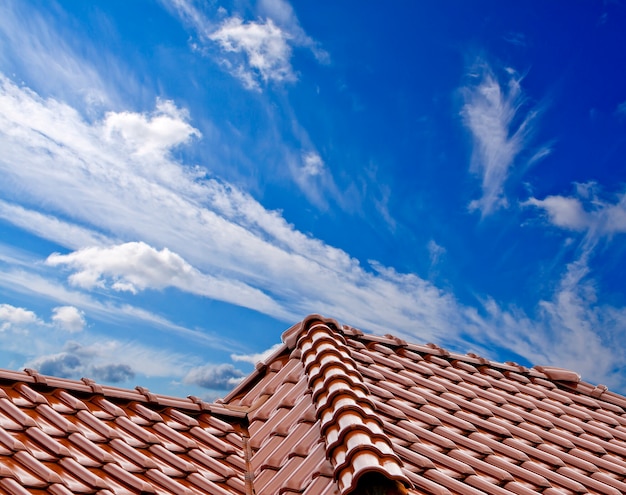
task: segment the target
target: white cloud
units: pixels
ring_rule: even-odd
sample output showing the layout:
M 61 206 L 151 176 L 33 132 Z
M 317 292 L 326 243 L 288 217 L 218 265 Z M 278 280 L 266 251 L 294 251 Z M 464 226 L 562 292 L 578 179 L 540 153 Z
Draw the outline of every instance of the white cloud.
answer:
M 621 334 L 626 317 L 626 308 L 617 308 L 605 305 L 598 301 L 595 281 L 589 277 L 588 257 L 591 250 L 585 250 L 577 260 L 569 264 L 551 298 L 539 302 L 537 315 L 533 319 L 517 308 L 502 309 L 493 299 L 485 301 L 484 309 L 486 313 L 484 318 L 477 317 L 475 327 L 468 326 L 474 338 L 488 349 L 496 346 L 513 351 L 536 364 L 552 365 L 574 370 L 580 373 L 585 380 L 623 389 L 626 385 L 625 374 L 626 353 Z
M 273 354 L 276 350 L 282 346 L 282 344 L 276 344 L 268 349 L 260 353 L 248 354 L 231 354 L 231 359 L 236 362 L 246 362 L 254 365 L 264 360 Z
M 593 237 L 608 236 L 621 233 L 626 233 L 626 193 L 617 194 L 614 202 L 603 199 L 599 196 L 599 189 L 595 183 L 576 184 L 576 196 L 567 197 L 558 195 L 548 196 L 541 200 L 531 197 L 520 205 L 525 206 L 531 206 L 544 211 L 550 223 L 560 228 L 568 230 L 586 232 Z
M 260 90 L 261 84 L 291 82 L 298 79 L 291 64 L 293 47 L 302 47 L 310 50 L 319 62 L 326 63 L 330 56 L 302 29 L 291 5 L 283 0 L 264 0 L 258 4 L 259 19 L 255 20 L 245 20 L 239 15 L 233 15 L 225 19 L 217 26 L 207 17 L 203 11 L 197 8 L 189 0 L 171 0 L 165 4 L 174 11 L 183 21 L 194 29 L 200 38 L 200 43 L 213 43 L 220 47 L 221 53 L 217 58 L 230 73 L 239 79 L 247 89 Z M 223 15 L 226 11 L 220 7 L 217 13 Z M 192 47 L 199 49 L 198 44 L 193 43 Z
M 303 164 L 302 171 L 305 175 L 310 176 L 317 176 L 321 174 L 324 170 L 324 163 L 319 154 L 315 152 L 308 152 L 303 154 Z
M 224 363 L 222 364 L 208 364 L 193 368 L 187 373 L 182 382 L 188 384 L 194 384 L 204 388 L 219 390 L 226 390 L 231 388 L 239 383 L 244 378 L 245 374 L 230 364 Z
M 272 20 L 244 22 L 241 18 L 235 16 L 225 20 L 217 30 L 209 38 L 219 44 L 223 51 L 234 54 L 241 54 L 245 56 L 245 61 L 235 61 L 235 71 L 244 84 L 249 89 L 258 88 L 258 77 L 265 83 L 272 82 L 290 82 L 296 79 L 290 61 L 291 55 L 290 34 L 280 29 Z
M 149 325 L 151 329 L 175 334 L 197 345 L 223 351 L 231 352 L 242 347 L 240 343 L 208 331 L 193 330 L 176 324 L 171 321 L 150 311 L 127 304 L 109 301 L 101 302 L 82 292 L 68 290 L 62 285 L 48 278 L 42 277 L 40 273 L 29 270 L 5 270 L 0 278 L 0 286 L 13 293 L 25 295 L 30 298 L 64 304 L 72 304 L 89 311 L 88 313 L 102 322 L 128 325 L 132 322 Z
M 8 203 L 0 199 L 0 218 L 11 223 L 16 226 L 29 231 L 40 237 L 56 242 L 64 246 L 74 248 L 79 248 L 87 246 L 110 244 L 110 240 L 104 236 L 87 228 L 66 222 L 56 217 L 49 215 L 11 203 Z
M 201 137 L 200 132 L 187 123 L 188 112 L 177 108 L 172 101 L 157 100 L 156 109 L 153 115 L 149 117 L 145 115 L 131 112 L 108 112 L 103 123 L 103 129 L 106 137 L 112 141 L 122 146 L 130 152 L 139 155 L 162 156 L 178 145 L 188 142 L 191 137 Z
M 127 291 L 135 294 L 146 289 L 163 289 L 167 287 L 175 287 L 184 291 L 246 307 L 279 317 L 285 315 L 277 304 L 259 290 L 237 281 L 217 278 L 200 272 L 175 253 L 166 248 L 158 250 L 142 242 L 131 242 L 109 247 L 89 247 L 64 255 L 56 253 L 49 256 L 45 263 L 52 266 L 67 266 L 76 270 L 69 278 L 69 284 L 86 289 L 105 288 L 105 278 L 111 279 L 109 286 L 116 291 Z
M 510 172 L 523 149 L 527 145 L 538 110 L 534 109 L 525 112 L 524 107 L 527 102 L 521 87 L 522 78 L 509 68 L 506 72 L 508 80 L 503 84 L 498 80 L 492 70 L 482 61 L 475 68 L 471 76 L 475 83 L 462 88 L 465 103 L 461 112 L 464 123 L 471 133 L 473 140 L 473 147 L 470 170 L 481 178 L 482 196 L 469 204 L 470 210 L 480 210 L 483 216 L 488 215 L 508 204 L 504 188 Z M 544 146 L 539 154 L 535 153 L 533 160 L 546 156 L 549 150 Z
M 86 324 L 84 316 L 84 312 L 73 306 L 61 306 L 53 308 L 52 321 L 55 325 L 64 330 L 73 333 L 82 331 Z
M 17 307 L 7 304 L 0 304 L 0 332 L 4 332 L 10 330 L 20 329 L 32 325 L 39 325 L 43 323 L 34 312 L 21 307 Z
M 445 254 L 447 250 L 432 239 L 427 243 L 427 248 L 429 252 L 431 266 L 437 265 Z
M 128 154 L 122 143 L 140 150 L 139 133 L 132 135 L 120 133 L 112 141 L 103 122 L 86 123 L 71 107 L 53 99 L 44 99 L 2 77 L 0 81 L 0 150 L 1 193 L 19 207 L 45 204 L 46 210 L 31 229 L 39 235 L 54 236 L 53 220 L 62 218 L 65 226 L 74 225 L 120 240 L 77 250 L 51 259 L 74 270 L 75 281 L 92 288 L 101 283 L 106 287 L 138 290 L 171 286 L 224 301 L 225 293 L 241 304 L 291 323 L 312 312 L 327 314 L 368 331 L 387 333 L 392 330 L 414 341 L 455 342 L 460 349 L 468 346 L 463 332 L 477 337 L 482 335 L 539 363 L 570 362 L 566 355 L 536 349 L 553 349 L 555 344 L 543 329 L 547 315 L 535 320 L 520 312 L 502 309 L 496 304 L 487 304 L 483 314 L 458 302 L 452 294 L 413 274 L 403 274 L 374 262 L 365 267 L 344 251 L 298 231 L 277 212 L 267 210 L 251 196 L 231 184 L 212 179 L 199 178 L 197 172 L 175 161 L 167 148 L 184 142 L 186 120 L 182 113 L 170 112 L 168 117 L 183 124 L 173 126 L 169 145 L 156 150 L 156 155 Z M 7 270 L 0 280 L 2 286 L 21 291 L 35 293 L 90 312 L 98 311 L 98 317 L 154 319 L 160 326 L 193 340 L 216 347 L 218 340 L 177 326 L 141 309 L 95 300 L 78 291 L 71 291 L 27 271 Z M 597 306 L 589 298 L 580 298 L 581 318 L 620 319 L 621 309 Z M 602 359 L 601 351 L 614 355 L 616 347 L 601 339 L 593 349 L 595 358 Z M 140 373 L 133 360 L 100 363 L 99 366 L 132 363 L 134 372 Z M 571 340 L 580 353 L 587 347 L 582 339 Z M 133 121 L 149 123 L 155 114 L 141 115 Z M 244 295 L 229 292 L 234 287 L 245 287 Z M 619 214 L 606 215 L 619 226 Z M 21 219 L 18 226 L 29 230 L 28 222 Z M 71 239 L 63 241 L 72 248 Z
M 274 20 L 274 22 L 288 32 L 294 41 L 294 45 L 310 48 L 319 63 L 328 63 L 330 59 L 329 53 L 322 49 L 317 42 L 307 35 L 301 26 L 294 11 L 292 6 L 284 0 L 260 0 L 257 7 L 261 15 Z

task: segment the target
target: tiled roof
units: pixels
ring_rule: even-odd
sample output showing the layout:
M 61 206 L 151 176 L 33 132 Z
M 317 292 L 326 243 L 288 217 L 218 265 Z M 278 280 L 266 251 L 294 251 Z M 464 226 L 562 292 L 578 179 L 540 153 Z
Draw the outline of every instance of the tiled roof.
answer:
M 210 405 L 195 398 L 179 399 L 155 395 L 144 389 L 128 390 L 42 376 L 34 372 L 0 372 L 0 495 L 28 493 L 129 493 L 244 495 L 453 494 L 488 495 L 626 494 L 626 397 L 584 382 L 572 371 L 546 367 L 525 368 L 511 363 L 494 363 L 477 356 L 454 354 L 433 345 L 414 345 L 390 336 L 372 336 L 314 314 L 285 332 L 283 345 L 222 401 Z
M 369 335 L 314 314 L 283 334 L 284 346 L 259 366 L 249 378 L 224 399 L 224 403 L 247 410 L 252 451 L 251 462 L 257 495 L 282 494 L 346 494 L 357 487 L 359 476 L 366 474 L 366 486 L 371 484 L 370 472 L 396 482 L 396 493 L 431 494 L 547 495 L 597 493 L 618 495 L 626 493 L 626 397 L 583 382 L 573 371 L 546 367 L 529 369 L 513 364 L 498 364 L 473 355 L 456 355 L 434 345 L 412 345 L 393 337 Z
M 245 414 L 231 411 L 223 406 L 206 404 L 199 400 L 183 399 L 153 395 L 145 389 L 125 390 L 102 386 L 85 379 L 81 382 L 42 376 L 30 370 L 26 372 L 0 371 L 0 494 L 52 493 L 57 495 L 98 493 L 102 495 L 121 494 L 196 494 L 237 495 L 250 493 L 246 486 L 246 460 Z

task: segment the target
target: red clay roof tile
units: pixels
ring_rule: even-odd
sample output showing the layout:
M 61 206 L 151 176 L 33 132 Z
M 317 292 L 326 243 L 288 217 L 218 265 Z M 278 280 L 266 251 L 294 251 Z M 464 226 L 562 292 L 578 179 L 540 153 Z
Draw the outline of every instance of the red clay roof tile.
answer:
M 396 483 L 396 493 L 450 495 L 473 494 L 626 494 L 626 398 L 600 387 L 582 382 L 576 372 L 548 367 L 527 368 L 511 363 L 495 363 L 474 355 L 461 356 L 432 345 L 409 344 L 392 336 L 372 336 L 314 314 L 285 332 L 283 345 L 234 390 L 214 405 L 193 397 L 185 399 L 156 395 L 141 386 L 132 391 L 100 385 L 90 380 L 75 381 L 43 376 L 32 370 L 21 372 L 0 371 L 0 494 L 51 493 L 62 495 L 97 492 L 101 495 L 151 493 L 168 494 L 263 495 L 268 494 L 347 495 L 364 483 Z

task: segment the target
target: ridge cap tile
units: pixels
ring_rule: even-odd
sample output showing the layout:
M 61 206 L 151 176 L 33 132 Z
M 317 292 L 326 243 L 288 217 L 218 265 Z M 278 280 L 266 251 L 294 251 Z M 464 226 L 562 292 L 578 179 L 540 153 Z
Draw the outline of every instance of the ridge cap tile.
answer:
M 389 480 L 398 480 L 406 486 L 411 486 L 411 482 L 401 470 L 401 459 L 394 454 L 391 441 L 380 427 L 381 420 L 367 411 L 355 398 L 353 393 L 339 396 L 330 403 L 320 395 L 313 398 L 318 418 L 322 418 L 327 457 L 333 466 L 341 494 L 345 495 L 354 489 L 359 478 L 367 472 L 379 472 Z M 303 326 L 298 329 L 297 347 L 302 351 L 302 358 L 309 381 L 309 388 L 314 389 L 315 381 L 321 378 L 327 386 L 335 379 L 330 371 L 331 367 L 320 365 L 325 361 L 339 360 L 343 363 L 342 367 L 362 384 L 359 388 L 367 393 L 368 389 L 359 371 L 359 366 L 352 356 L 344 337 L 332 328 L 341 328 L 336 323 L 330 324 L 314 317 L 304 321 Z M 377 363 L 399 370 L 404 368 L 399 362 L 384 356 L 380 350 L 361 349 L 355 357 L 367 356 Z M 373 420 L 379 425 L 374 433 L 367 424 Z M 336 400 L 349 401 L 338 407 L 333 406 Z M 335 441 L 328 436 L 332 430 Z M 366 404 L 372 401 L 365 396 Z M 374 344 L 371 348 L 375 349 L 378 344 Z M 321 364 L 315 368 L 315 362 Z M 386 371 L 383 367 L 378 372 Z M 314 368 L 318 371 L 310 373 Z

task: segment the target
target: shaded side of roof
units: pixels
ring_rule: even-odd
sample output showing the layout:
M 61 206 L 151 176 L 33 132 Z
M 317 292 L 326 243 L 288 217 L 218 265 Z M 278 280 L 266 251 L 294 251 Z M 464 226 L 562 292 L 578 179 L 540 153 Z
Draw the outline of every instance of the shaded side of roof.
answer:
M 282 335 L 285 345 L 255 371 L 249 379 L 225 398 L 225 403 L 249 409 L 254 485 L 258 494 L 283 493 L 345 494 L 356 487 L 350 479 L 373 471 L 400 483 L 407 493 L 522 495 L 541 493 L 548 495 L 597 493 L 617 495 L 626 493 L 626 397 L 581 381 L 577 373 L 550 367 L 528 369 L 512 363 L 495 363 L 474 355 L 453 354 L 433 345 L 412 345 L 394 337 L 369 335 L 314 314 Z M 351 450 L 353 459 L 364 461 L 344 472 L 340 457 Z M 368 453 L 360 460 L 358 452 Z
M 33 493 L 51 493 L 64 495 L 78 493 L 123 494 L 157 493 L 162 494 L 251 494 L 251 488 L 246 478 L 247 468 L 246 463 L 247 431 L 242 413 L 229 411 L 225 406 L 210 405 L 196 399 L 180 399 L 152 394 L 146 389 L 127 390 L 101 386 L 89 380 L 75 381 L 42 376 L 30 370 L 26 372 L 0 372 L 0 493 L 18 494 Z

